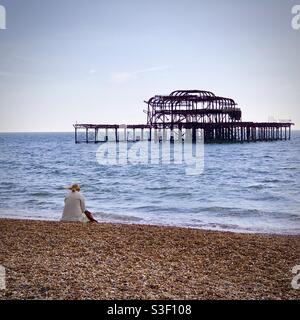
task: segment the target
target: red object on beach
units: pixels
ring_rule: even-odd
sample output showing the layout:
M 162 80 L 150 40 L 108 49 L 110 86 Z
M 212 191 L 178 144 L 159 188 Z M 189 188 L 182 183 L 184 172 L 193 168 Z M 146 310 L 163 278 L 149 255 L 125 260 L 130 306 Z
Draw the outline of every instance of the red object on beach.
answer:
M 99 222 L 95 219 L 94 218 L 92 214 L 92 213 L 87 210 L 84 211 L 84 212 L 87 217 L 88 218 L 90 222 L 94 222 L 98 223 Z

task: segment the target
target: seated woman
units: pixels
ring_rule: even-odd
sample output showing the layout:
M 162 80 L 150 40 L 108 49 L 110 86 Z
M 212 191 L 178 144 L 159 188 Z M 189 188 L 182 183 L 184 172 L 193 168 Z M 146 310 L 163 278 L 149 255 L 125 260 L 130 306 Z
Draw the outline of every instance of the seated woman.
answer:
M 71 192 L 65 197 L 65 204 L 61 221 L 82 222 L 97 222 L 93 217 L 93 216 L 85 207 L 85 200 L 83 196 L 80 192 L 80 187 L 78 184 L 74 184 L 68 188 Z

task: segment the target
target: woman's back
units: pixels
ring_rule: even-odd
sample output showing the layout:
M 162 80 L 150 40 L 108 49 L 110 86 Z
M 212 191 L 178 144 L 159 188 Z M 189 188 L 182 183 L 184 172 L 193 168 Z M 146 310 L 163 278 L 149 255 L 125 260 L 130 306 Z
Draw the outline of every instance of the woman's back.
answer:
M 83 196 L 80 192 L 76 191 L 72 191 L 66 196 L 65 201 L 65 205 L 62 218 L 61 221 L 86 221 L 86 217 L 84 213 L 85 209 L 85 200 Z

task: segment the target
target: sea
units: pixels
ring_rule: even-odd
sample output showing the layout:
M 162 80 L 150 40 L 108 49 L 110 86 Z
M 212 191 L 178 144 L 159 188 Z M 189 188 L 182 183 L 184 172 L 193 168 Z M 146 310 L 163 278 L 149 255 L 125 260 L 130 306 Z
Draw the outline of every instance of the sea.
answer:
M 49 220 L 59 220 L 62 214 L 67 187 L 73 183 L 79 183 L 88 208 L 99 221 L 116 223 L 162 225 L 215 230 L 254 233 L 285 234 L 300 234 L 300 131 L 292 131 L 291 141 L 284 141 L 224 144 L 204 144 L 203 170 L 201 174 L 187 175 L 185 166 L 172 163 L 144 164 L 127 164 L 108 165 L 101 164 L 97 158 L 98 144 L 74 144 L 74 133 L 0 133 L 0 218 L 8 218 Z

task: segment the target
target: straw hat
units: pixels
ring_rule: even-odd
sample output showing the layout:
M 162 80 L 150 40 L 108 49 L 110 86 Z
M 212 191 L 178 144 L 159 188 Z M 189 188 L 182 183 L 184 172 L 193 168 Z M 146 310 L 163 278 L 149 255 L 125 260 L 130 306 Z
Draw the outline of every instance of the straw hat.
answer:
M 74 184 L 70 186 L 67 188 L 73 192 L 78 191 L 79 192 L 80 191 L 80 187 L 79 184 Z

